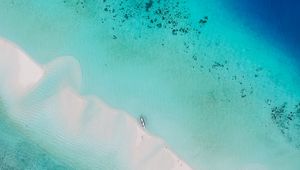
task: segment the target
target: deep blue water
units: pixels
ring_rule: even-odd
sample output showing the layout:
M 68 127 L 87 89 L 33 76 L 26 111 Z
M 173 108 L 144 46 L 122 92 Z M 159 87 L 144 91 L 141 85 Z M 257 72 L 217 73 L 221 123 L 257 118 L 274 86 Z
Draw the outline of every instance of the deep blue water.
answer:
M 243 19 L 248 26 L 257 31 L 269 39 L 274 40 L 278 43 L 283 45 L 282 47 L 290 51 L 300 64 L 300 0 L 229 0 L 232 2 L 228 4 L 233 11 Z

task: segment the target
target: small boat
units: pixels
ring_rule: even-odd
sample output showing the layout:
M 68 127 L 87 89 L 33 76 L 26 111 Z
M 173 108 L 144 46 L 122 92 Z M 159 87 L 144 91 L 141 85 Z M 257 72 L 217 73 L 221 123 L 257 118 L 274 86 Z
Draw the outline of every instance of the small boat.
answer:
M 140 125 L 141 125 L 144 129 L 146 125 L 145 124 L 145 120 L 143 116 L 141 115 L 139 118 Z

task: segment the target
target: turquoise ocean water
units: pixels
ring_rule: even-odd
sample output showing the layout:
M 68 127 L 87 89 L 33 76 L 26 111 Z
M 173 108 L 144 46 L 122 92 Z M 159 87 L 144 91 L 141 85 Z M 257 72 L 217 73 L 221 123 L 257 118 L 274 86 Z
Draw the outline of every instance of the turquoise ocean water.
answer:
M 233 10 L 225 5 L 226 1 L 210 0 L 187 1 L 149 0 L 119 0 L 115 1 L 103 0 L 54 0 L 50 1 L 38 0 L 6 0 L 0 3 L 0 36 L 17 43 L 38 63 L 45 64 L 60 56 L 71 55 L 79 61 L 82 72 L 83 82 L 81 90 L 82 94 L 94 94 L 116 108 L 129 112 L 132 116 L 138 118 L 141 114 L 147 119 L 147 129 L 152 133 L 164 139 L 177 154 L 195 169 L 223 170 L 244 169 L 297 170 L 300 166 L 300 101 L 299 72 L 291 53 L 275 41 L 271 41 L 247 26 Z M 1 168 L 10 166 L 16 169 L 31 165 L 23 165 L 21 160 L 13 157 L 24 154 L 33 155 L 31 161 L 37 164 L 38 169 L 51 169 L 55 166 L 64 169 L 75 167 L 64 164 L 57 155 L 51 154 L 48 147 L 39 147 L 39 143 L 31 142 L 29 136 L 21 138 L 17 128 L 3 119 L 1 126 Z M 50 160 L 47 164 L 39 165 L 40 153 Z M 25 150 L 18 154 L 20 145 Z M 33 148 L 27 152 L 26 144 Z M 11 137 L 6 139 L 5 134 Z

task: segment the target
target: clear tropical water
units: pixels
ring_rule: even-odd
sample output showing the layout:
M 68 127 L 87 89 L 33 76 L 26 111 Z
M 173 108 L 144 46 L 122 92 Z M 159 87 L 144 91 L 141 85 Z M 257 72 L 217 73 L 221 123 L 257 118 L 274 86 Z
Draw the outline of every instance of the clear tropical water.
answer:
M 35 0 L 7 0 L 0 3 L 0 36 L 16 42 L 38 62 L 44 65 L 59 56 L 66 55 L 74 56 L 79 62 L 83 73 L 83 83 L 81 91 L 84 94 L 94 94 L 111 105 L 125 111 L 136 117 L 142 114 L 147 120 L 147 128 L 150 132 L 163 138 L 177 154 L 195 169 L 284 169 L 297 170 L 300 166 L 300 101 L 299 72 L 294 50 L 285 47 L 286 43 L 270 35 L 264 36 L 269 32 L 254 29 L 244 15 L 231 7 L 238 2 L 227 1 L 205 0 L 170 1 L 166 0 L 143 1 L 127 0 L 120 1 L 98 0 L 55 0 L 51 1 Z M 24 137 L 24 141 L 33 147 L 32 151 L 37 158 L 31 161 L 36 163 L 39 169 L 51 169 L 55 166 L 73 167 L 59 162 L 62 161 L 47 148 L 41 148 L 35 143 Z M 13 164 L 5 154 L 14 155 L 18 150 L 11 145 L 11 149 L 6 149 L 5 144 L 1 145 L 1 168 L 9 166 L 23 169 L 22 160 L 14 159 Z M 18 130 L 6 133 L 12 138 L 0 137 L 2 143 L 18 143 L 19 137 Z M 53 161 L 39 166 L 39 153 L 43 153 Z M 7 129 L 15 129 L 14 125 L 1 123 L 1 132 Z M 29 150 L 21 152 L 31 154 Z M 270 29 L 263 26 L 264 30 Z

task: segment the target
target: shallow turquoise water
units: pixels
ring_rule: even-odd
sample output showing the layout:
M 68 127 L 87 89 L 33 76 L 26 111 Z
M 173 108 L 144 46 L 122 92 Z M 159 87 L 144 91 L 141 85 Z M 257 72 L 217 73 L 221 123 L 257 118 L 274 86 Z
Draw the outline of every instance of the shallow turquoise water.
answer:
M 0 135 L 1 135 L 0 142 L 0 154 L 1 152 L 0 161 L 0 170 L 15 170 L 30 169 L 34 170 L 45 169 L 55 169 L 59 170 L 66 169 L 73 169 L 73 167 L 64 163 L 51 154 L 46 151 L 33 142 L 24 134 L 20 133 L 20 129 L 14 126 L 12 122 L 5 116 L 5 111 L 6 113 L 5 107 L 1 100 L 0 111 L 0 130 L 1 128 Z
M 239 169 L 261 164 L 268 169 L 297 169 L 299 165 L 299 113 L 299 76 L 297 68 L 291 67 L 293 62 L 288 51 L 281 50 L 280 46 L 261 37 L 253 31 L 242 25 L 237 16 L 233 14 L 219 2 L 206 0 L 200 1 L 168 1 L 154 2 L 147 12 L 145 8 L 146 1 L 122 1 L 106 2 L 94 0 L 86 1 L 67 1 L 57 0 L 49 2 L 43 1 L 8 1 L 0 4 L 0 35 L 17 43 L 23 48 L 37 61 L 44 64 L 61 55 L 71 55 L 80 61 L 83 77 L 82 94 L 95 94 L 113 106 L 126 111 L 137 117 L 142 113 L 147 119 L 147 129 L 165 140 L 176 153 L 196 169 Z M 161 13 L 156 9 L 161 9 Z

